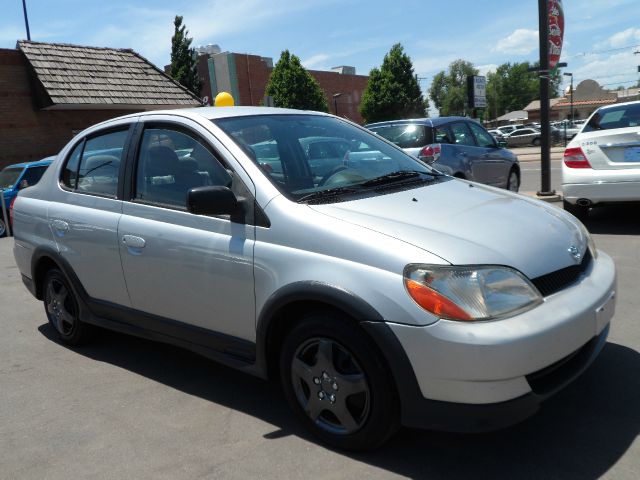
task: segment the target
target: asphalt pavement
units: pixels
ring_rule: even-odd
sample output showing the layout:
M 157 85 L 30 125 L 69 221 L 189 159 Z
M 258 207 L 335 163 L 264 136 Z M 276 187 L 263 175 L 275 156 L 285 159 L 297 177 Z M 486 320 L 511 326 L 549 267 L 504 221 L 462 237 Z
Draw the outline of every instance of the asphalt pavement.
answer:
M 608 344 L 592 367 L 569 387 L 547 402 L 536 416 L 512 428 L 489 434 L 463 435 L 404 429 L 381 449 L 367 454 L 351 454 L 328 449 L 306 434 L 291 415 L 278 388 L 180 349 L 114 333 L 102 332 L 91 345 L 73 349 L 60 344 L 47 323 L 42 304 L 33 298 L 22 284 L 12 256 L 13 238 L 0 240 L 0 479 L 193 479 L 358 479 L 417 478 L 424 479 L 596 479 L 637 480 L 640 476 L 640 330 L 639 320 L 640 220 L 636 207 L 600 210 L 587 223 L 599 247 L 613 256 L 618 269 L 618 302 Z

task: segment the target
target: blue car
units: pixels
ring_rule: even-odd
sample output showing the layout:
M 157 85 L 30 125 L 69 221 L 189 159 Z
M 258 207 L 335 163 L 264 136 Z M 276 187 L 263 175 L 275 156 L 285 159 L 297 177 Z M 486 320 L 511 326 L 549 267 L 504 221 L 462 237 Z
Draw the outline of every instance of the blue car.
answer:
M 515 154 L 503 148 L 502 144 L 495 140 L 480 123 L 466 117 L 450 117 L 397 120 L 369 124 L 364 126 L 424 162 L 449 175 L 517 192 L 520 184 L 520 170 L 518 160 Z
M 12 201 L 21 189 L 34 185 L 38 182 L 55 157 L 49 157 L 38 161 L 15 164 L 5 167 L 0 173 L 0 188 L 3 192 L 6 211 L 6 218 L 9 219 L 9 208 Z M 5 217 L 1 209 L 0 203 L 0 237 L 4 236 L 7 230 L 5 222 Z

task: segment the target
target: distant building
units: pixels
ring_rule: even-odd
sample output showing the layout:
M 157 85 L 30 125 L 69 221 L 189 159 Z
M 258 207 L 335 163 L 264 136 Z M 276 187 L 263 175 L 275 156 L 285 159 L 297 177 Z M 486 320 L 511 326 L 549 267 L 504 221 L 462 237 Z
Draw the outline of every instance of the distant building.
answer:
M 572 98 L 569 87 L 563 97 L 552 99 L 550 101 L 550 120 L 555 121 L 567 119 L 571 119 L 571 111 L 573 107 L 573 118 L 577 120 L 587 118 L 598 108 L 605 105 L 611 105 L 617 103 L 635 100 L 640 100 L 640 88 L 629 88 L 621 90 L 609 90 L 603 89 L 595 80 L 587 79 L 579 83 L 574 89 Z M 529 121 L 540 121 L 540 104 L 539 100 L 534 100 L 523 109 L 529 114 Z
M 216 44 L 197 48 L 198 56 L 198 71 L 203 84 L 201 95 L 211 105 L 218 92 L 225 91 L 231 93 L 237 105 L 251 106 L 268 105 L 270 101 L 265 95 L 266 86 L 274 65 L 272 58 L 233 52 L 222 52 Z M 339 116 L 345 117 L 358 123 L 364 123 L 359 111 L 361 99 L 368 82 L 368 76 L 356 75 L 355 66 L 340 66 L 328 71 L 309 70 L 310 74 L 316 79 L 324 92 L 331 112 L 334 113 L 337 106 Z M 333 95 L 337 93 L 341 95 L 334 100 Z
M 16 49 L 0 49 L 0 146 L 0 168 L 12 163 L 34 160 L 55 154 L 79 131 L 95 123 L 121 115 L 145 110 L 200 106 L 200 99 L 170 78 L 148 61 L 132 50 L 90 47 L 61 44 L 19 41 Z

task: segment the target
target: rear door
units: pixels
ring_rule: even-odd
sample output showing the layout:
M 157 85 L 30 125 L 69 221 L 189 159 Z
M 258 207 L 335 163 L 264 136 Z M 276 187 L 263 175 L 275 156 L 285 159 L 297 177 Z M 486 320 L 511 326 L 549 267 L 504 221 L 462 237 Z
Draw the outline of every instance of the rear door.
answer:
M 486 182 L 491 185 L 503 187 L 507 184 L 507 177 L 511 167 L 512 162 L 507 157 L 502 149 L 498 147 L 493 137 L 480 125 L 472 121 L 468 124 L 475 138 L 480 157 L 479 161 L 484 162 L 487 173 L 487 177 Z
M 118 196 L 118 186 L 122 176 L 129 139 L 134 123 L 128 121 L 82 138 L 70 151 L 60 172 L 60 188 L 49 205 L 48 214 L 49 224 L 60 254 L 70 265 L 90 297 L 119 305 L 129 306 L 129 300 L 121 268 L 117 231 L 122 209 L 122 201 Z
M 450 124 L 450 128 L 454 138 L 455 146 L 455 157 L 465 168 L 467 178 L 474 181 L 482 183 L 489 183 L 491 179 L 491 173 L 487 161 L 483 158 L 484 148 L 478 148 L 476 141 L 468 122 L 464 121 L 457 121 Z
M 623 104 L 601 109 L 594 113 L 578 138 L 580 145 L 592 168 L 596 170 L 606 169 L 611 170 L 618 170 L 622 174 L 624 170 L 640 169 L 640 103 Z
M 133 308 L 155 316 L 155 322 L 146 327 L 169 335 L 174 321 L 183 326 L 196 327 L 251 341 L 255 340 L 255 303 L 253 273 L 254 226 L 231 219 L 228 215 L 214 216 L 195 215 L 186 210 L 187 191 L 194 187 L 209 185 L 230 187 L 238 197 L 253 198 L 255 186 L 245 184 L 235 171 L 231 156 L 203 127 L 186 118 L 177 123 L 171 116 L 145 117 L 132 170 L 130 191 L 123 206 L 123 215 L 117 232 L 124 273 Z

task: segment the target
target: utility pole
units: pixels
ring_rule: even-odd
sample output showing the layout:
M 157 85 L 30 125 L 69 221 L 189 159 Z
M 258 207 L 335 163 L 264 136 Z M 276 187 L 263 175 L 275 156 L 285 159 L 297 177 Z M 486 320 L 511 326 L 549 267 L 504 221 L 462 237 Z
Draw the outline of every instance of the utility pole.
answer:
M 26 0 L 22 0 L 25 23 L 27 35 L 27 40 L 31 42 L 30 31 L 29 27 L 28 18 L 26 4 Z
M 549 45 L 548 0 L 538 0 L 539 18 L 539 40 L 540 62 L 539 78 L 540 84 L 540 112 L 541 134 L 541 190 L 537 192 L 537 196 L 551 196 L 555 195 L 555 191 L 551 190 L 550 171 L 550 149 L 549 138 L 550 134 L 549 117 Z

